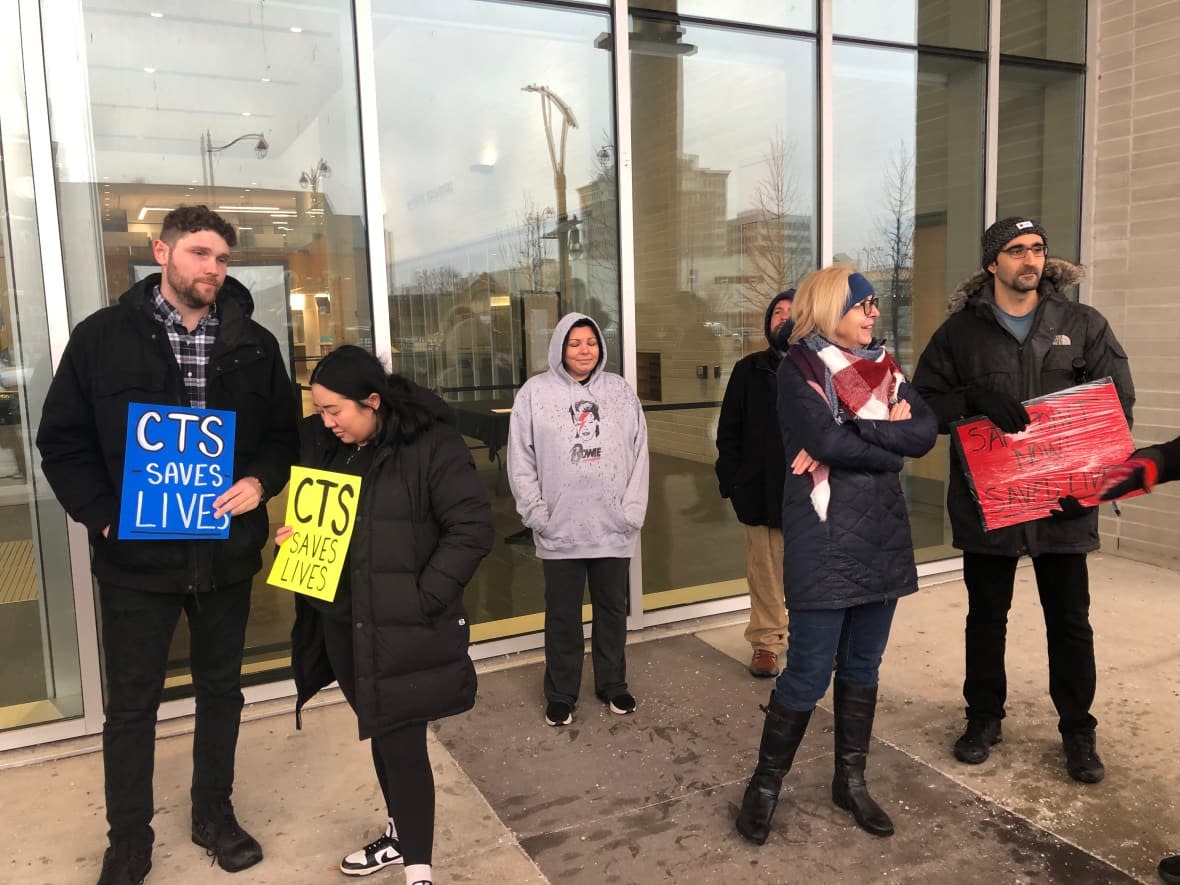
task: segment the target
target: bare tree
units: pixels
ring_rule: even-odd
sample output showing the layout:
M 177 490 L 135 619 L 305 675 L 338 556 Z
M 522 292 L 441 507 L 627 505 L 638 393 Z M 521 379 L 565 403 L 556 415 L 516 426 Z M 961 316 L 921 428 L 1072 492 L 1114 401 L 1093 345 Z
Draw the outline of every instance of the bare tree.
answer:
M 498 238 L 501 252 L 505 257 L 512 283 L 510 287 L 516 291 L 541 291 L 544 287 L 544 265 L 547 250 L 544 238 L 545 227 L 556 217 L 552 207 L 538 207 L 530 193 L 525 192 L 522 197 L 522 208 L 517 211 L 517 227 L 499 233 Z
M 881 286 L 888 287 L 888 305 L 892 347 L 900 349 L 902 341 L 902 313 L 910 308 L 913 265 L 913 242 L 915 225 L 914 186 L 914 157 L 912 152 L 903 142 L 893 152 L 885 168 L 884 177 L 883 209 L 877 220 L 878 246 L 868 250 L 868 262 Z M 908 340 L 910 330 L 905 330 Z
M 798 213 L 799 185 L 795 172 L 795 143 L 788 142 L 780 129 L 770 140 L 768 151 L 764 156 L 766 174 L 756 188 L 753 200 L 753 220 L 741 224 L 742 251 L 749 262 L 743 296 L 747 305 L 761 311 L 774 296 L 796 281 L 812 267 L 810 220 Z

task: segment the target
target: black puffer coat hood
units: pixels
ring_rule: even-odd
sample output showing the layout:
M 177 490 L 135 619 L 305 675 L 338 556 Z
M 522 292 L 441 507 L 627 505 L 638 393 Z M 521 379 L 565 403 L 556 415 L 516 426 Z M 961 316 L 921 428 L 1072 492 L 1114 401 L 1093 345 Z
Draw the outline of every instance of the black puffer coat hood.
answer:
M 986 270 L 979 270 L 962 281 L 950 295 L 947 305 L 947 314 L 951 315 L 965 309 L 967 305 L 992 292 L 994 278 L 992 273 Z M 1085 278 L 1085 268 L 1081 265 L 1072 263 L 1060 258 L 1051 257 L 1046 259 L 1042 277 L 1042 288 L 1046 290 L 1050 288 L 1056 293 L 1062 293 L 1071 286 L 1075 285 Z

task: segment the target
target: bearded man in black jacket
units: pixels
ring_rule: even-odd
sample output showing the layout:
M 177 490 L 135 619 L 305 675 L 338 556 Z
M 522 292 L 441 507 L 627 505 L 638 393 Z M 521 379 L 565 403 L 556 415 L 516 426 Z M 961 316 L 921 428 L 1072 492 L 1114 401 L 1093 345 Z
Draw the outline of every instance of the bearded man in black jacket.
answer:
M 103 751 L 109 841 L 98 885 L 141 883 L 151 868 L 155 726 L 172 636 L 182 610 L 187 615 L 195 709 L 192 789 L 192 839 L 232 873 L 261 861 L 261 847 L 237 822 L 230 799 L 241 708 L 241 665 L 253 578 L 261 566 L 261 549 L 271 533 L 263 502 L 283 489 L 298 451 L 297 407 L 280 348 L 274 336 L 251 318 L 253 302 L 247 289 L 226 273 L 236 233 L 229 223 L 203 206 L 177 208 L 166 216 L 152 252 L 161 269 L 79 324 L 71 336 L 49 389 L 37 438 L 44 473 L 66 512 L 87 529 L 92 545 L 92 569 L 98 581 L 106 694 Z M 230 516 L 229 537 L 223 540 L 118 540 L 129 403 L 141 403 L 227 410 L 237 413 L 232 484 L 214 500 L 214 517 Z
M 948 318 L 936 332 L 920 358 L 912 383 L 937 416 L 942 433 L 959 419 L 983 414 L 1005 433 L 1020 433 L 1030 422 L 1023 401 L 1091 380 L 1111 377 L 1129 425 L 1135 396 L 1126 354 L 1100 312 L 1063 294 L 1083 273 L 1079 266 L 1047 256 L 1047 234 L 1033 218 L 1009 217 L 996 222 L 984 232 L 981 242 L 981 269 L 952 294 Z M 967 726 L 952 750 L 959 761 L 977 765 L 987 760 L 992 746 L 1000 742 L 1006 690 L 1004 659 L 1007 621 L 1019 557 L 1031 556 L 1046 626 L 1050 695 L 1057 711 L 1068 775 L 1082 783 L 1098 783 L 1106 773 L 1096 750 L 1095 720 L 1090 711 L 1097 686 L 1086 555 L 1099 547 L 1097 507 L 1084 508 L 1072 496 L 1060 500 L 1061 509 L 1044 518 L 986 532 L 957 453 L 952 451 L 947 502 L 955 546 L 963 551 L 963 571 L 968 593 L 965 690 Z

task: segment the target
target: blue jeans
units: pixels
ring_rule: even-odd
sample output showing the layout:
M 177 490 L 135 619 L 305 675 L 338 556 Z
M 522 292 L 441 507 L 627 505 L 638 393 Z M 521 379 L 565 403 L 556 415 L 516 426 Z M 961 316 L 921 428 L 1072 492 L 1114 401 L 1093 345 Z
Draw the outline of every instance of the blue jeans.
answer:
M 801 712 L 812 710 L 827 691 L 834 666 L 838 680 L 853 685 L 877 685 L 879 667 L 888 639 L 897 600 L 881 603 L 870 603 L 846 609 L 824 610 L 791 610 L 789 614 L 786 666 L 777 679 L 774 691 L 775 700 L 789 709 Z

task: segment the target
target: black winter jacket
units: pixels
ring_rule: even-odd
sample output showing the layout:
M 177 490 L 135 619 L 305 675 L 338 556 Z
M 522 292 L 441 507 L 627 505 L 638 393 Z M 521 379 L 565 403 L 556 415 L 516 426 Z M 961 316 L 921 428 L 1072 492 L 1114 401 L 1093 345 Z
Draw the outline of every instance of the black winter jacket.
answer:
M 906 457 L 921 457 L 932 448 L 937 438 L 937 423 L 932 413 L 909 384 L 902 384 L 898 396 L 911 404 L 912 418 L 900 422 L 851 419 L 837 425 L 825 400 L 808 381 L 822 385 L 822 369 L 816 366 L 819 358 L 799 344 L 793 345 L 778 369 L 778 414 L 787 462 L 793 461 L 801 449 L 829 468 L 829 502 L 826 521 L 821 521 L 812 501 L 813 476 L 787 474 L 783 492 L 784 584 L 788 610 L 839 609 L 898 598 L 917 591 L 917 575 L 907 509 L 899 475 Z
M 982 270 L 961 284 L 949 300 L 947 320 L 936 331 L 920 358 L 912 381 L 938 418 L 940 432 L 949 433 L 951 423 L 970 416 L 965 393 L 973 387 L 1004 392 L 1022 401 L 1075 386 L 1080 381 L 1112 377 L 1127 420 L 1130 425 L 1135 394 L 1126 354 L 1099 311 L 1064 297 L 1063 290 L 1082 278 L 1082 268 L 1060 259 L 1048 259 L 1044 270 L 1032 326 L 1023 346 L 996 317 L 992 274 Z M 986 532 L 956 450 L 951 447 L 947 503 L 955 547 L 968 552 L 1004 556 L 1086 553 L 1099 547 L 1097 507 L 1085 516 L 1074 520 L 1041 519 Z
M 458 432 L 440 421 L 409 441 L 385 440 L 362 484 L 358 515 L 349 549 L 353 619 L 354 658 L 359 735 L 362 740 L 411 724 L 457 714 L 473 708 L 476 692 L 476 675 L 468 651 L 470 629 L 463 604 L 463 590 L 493 543 L 492 513 L 467 445 Z M 292 666 L 297 689 L 297 725 L 303 705 L 321 688 L 335 680 L 325 650 L 320 612 L 298 595 L 292 638 Z M 315 416 L 305 419 L 300 464 L 322 468 L 330 464 L 338 441 Z
M 739 521 L 747 525 L 780 527 L 785 463 L 776 407 L 777 390 L 776 373 L 782 357 L 772 345 L 764 350 L 745 356 L 734 365 L 720 409 L 716 440 L 718 455 L 715 467 L 721 497 L 729 499 Z M 781 294 L 771 301 L 764 319 L 764 331 L 769 339 L 769 320 L 776 304 L 783 298 Z
M 93 546 L 92 570 L 100 582 L 112 586 L 159 592 L 192 593 L 251 579 L 261 569 L 261 549 L 270 533 L 265 506 L 232 519 L 229 537 L 224 540 L 118 541 L 117 536 L 129 402 L 188 405 L 188 396 L 166 333 L 152 315 L 152 293 L 161 276 L 154 273 L 122 295 L 117 304 L 101 309 L 78 324 L 70 338 L 47 394 L 37 438 L 44 472 L 59 501 L 71 517 L 86 526 Z M 216 300 L 221 326 L 207 366 L 206 407 L 237 413 L 233 480 L 255 475 L 269 498 L 282 491 L 298 449 L 297 413 L 293 389 L 275 336 L 250 318 L 254 304 L 248 291 L 234 278 L 228 276 Z M 101 534 L 110 525 L 109 537 Z

